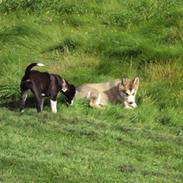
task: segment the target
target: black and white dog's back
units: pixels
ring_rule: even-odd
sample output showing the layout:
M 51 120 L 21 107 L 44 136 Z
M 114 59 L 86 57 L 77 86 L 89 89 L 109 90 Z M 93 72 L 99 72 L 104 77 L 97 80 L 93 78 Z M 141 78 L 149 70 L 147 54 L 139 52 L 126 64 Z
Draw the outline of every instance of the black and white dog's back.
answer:
M 55 74 L 51 74 L 47 72 L 43 72 L 32 70 L 31 69 L 36 66 L 44 66 L 44 64 L 40 63 L 32 63 L 26 68 L 25 73 L 25 74 L 22 79 L 20 86 L 21 90 L 21 94 L 20 111 L 23 112 L 24 110 L 26 100 L 27 96 L 29 90 L 31 90 L 36 100 L 36 104 L 37 112 L 41 112 L 43 110 L 44 98 L 45 97 L 49 97 L 51 106 L 52 112 L 56 113 L 57 111 L 57 100 L 56 102 L 58 92 L 60 92 L 63 94 L 66 101 L 69 105 L 73 103 L 73 99 L 75 95 L 76 90 L 74 86 L 74 85 L 68 83 L 66 80 Z

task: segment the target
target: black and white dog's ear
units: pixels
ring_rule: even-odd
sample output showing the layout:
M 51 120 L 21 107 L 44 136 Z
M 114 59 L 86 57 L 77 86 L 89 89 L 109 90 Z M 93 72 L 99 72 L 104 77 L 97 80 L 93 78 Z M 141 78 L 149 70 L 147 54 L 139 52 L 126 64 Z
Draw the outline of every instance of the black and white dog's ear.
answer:
M 62 89 L 60 89 L 64 92 L 66 92 L 68 90 L 68 86 L 67 82 L 63 79 L 62 80 L 62 84 L 61 85 Z

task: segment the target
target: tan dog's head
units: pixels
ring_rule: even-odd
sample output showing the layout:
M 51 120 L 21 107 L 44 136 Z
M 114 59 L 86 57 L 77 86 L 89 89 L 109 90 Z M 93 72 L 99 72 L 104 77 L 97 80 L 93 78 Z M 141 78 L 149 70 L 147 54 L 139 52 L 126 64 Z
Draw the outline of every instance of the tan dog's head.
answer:
M 135 101 L 135 97 L 139 86 L 139 79 L 140 78 L 136 77 L 132 80 L 126 79 L 127 78 L 123 79 L 122 80 L 119 86 L 119 92 L 121 96 L 123 99 L 125 108 L 133 108 L 137 107 L 137 105 Z

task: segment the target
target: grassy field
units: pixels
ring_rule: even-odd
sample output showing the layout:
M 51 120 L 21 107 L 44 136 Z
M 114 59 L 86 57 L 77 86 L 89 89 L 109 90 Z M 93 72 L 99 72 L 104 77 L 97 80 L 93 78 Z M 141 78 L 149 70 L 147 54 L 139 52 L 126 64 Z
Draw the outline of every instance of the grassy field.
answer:
M 2 0 L 0 4 L 0 131 L 0 182 L 45 182 L 100 182 L 139 183 L 144 182 L 167 183 L 182 182 L 183 178 L 183 37 L 183 5 L 181 0 L 90 0 L 14 0 Z M 34 61 L 43 63 L 47 66 L 37 69 L 59 74 L 77 86 L 85 82 L 102 82 L 124 77 L 132 78 L 136 76 L 140 76 L 140 86 L 137 98 L 138 109 L 128 111 L 119 105 L 110 105 L 101 109 L 91 109 L 85 100 L 76 100 L 73 106 L 69 107 L 65 105 L 61 96 L 59 96 L 58 113 L 52 114 L 47 100 L 43 113 L 37 114 L 34 104 L 34 99 L 30 96 L 24 113 L 20 114 L 18 109 L 19 91 L 19 85 L 26 66 Z

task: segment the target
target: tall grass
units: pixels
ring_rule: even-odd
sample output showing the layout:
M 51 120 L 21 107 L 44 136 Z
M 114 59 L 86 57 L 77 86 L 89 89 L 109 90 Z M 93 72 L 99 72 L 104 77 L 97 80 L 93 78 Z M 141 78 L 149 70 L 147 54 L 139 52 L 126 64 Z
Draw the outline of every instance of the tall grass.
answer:
M 174 83 L 177 79 L 182 77 L 181 71 L 177 69 L 171 70 L 178 67 L 176 61 L 181 59 L 183 51 L 182 46 L 181 25 L 182 11 L 180 7 L 181 2 L 177 0 L 171 1 L 167 0 L 161 1 L 136 1 L 132 0 L 127 2 L 123 1 L 110 1 L 107 3 L 103 1 L 80 2 L 76 1 L 48 1 L 2 1 L 0 6 L 1 12 L 5 16 L 1 18 L 2 26 L 0 30 L 1 50 L 0 54 L 1 56 L 0 61 L 2 65 L 1 73 L 2 77 L 1 79 L 16 86 L 23 74 L 25 66 L 32 61 L 40 59 L 48 63 L 47 69 L 51 70 L 51 64 L 55 65 L 53 71 L 62 72 L 61 74 L 67 73 L 68 77 L 73 81 L 77 78 L 74 74 L 72 65 L 78 65 L 78 75 L 83 72 L 86 68 L 82 62 L 79 67 L 80 60 L 85 60 L 89 54 L 92 59 L 101 60 L 101 62 L 92 62 L 91 72 L 87 69 L 88 73 L 83 74 L 83 80 L 80 76 L 81 81 L 91 77 L 95 80 L 94 74 L 95 72 L 99 75 L 104 75 L 109 78 L 116 77 L 140 75 L 148 82 L 157 78 L 164 81 L 166 76 L 170 82 L 164 82 L 165 88 L 171 86 L 165 83 Z M 8 95 L 4 94 L 4 96 L 13 96 L 18 94 L 15 88 Z M 11 16 L 11 23 L 7 27 L 7 22 Z M 63 52 L 67 49 L 67 55 Z M 82 83 L 77 80 L 76 83 Z M 25 17 L 21 20 L 22 15 Z M 174 65 L 173 69 L 170 65 Z M 2 93 L 6 93 L 4 89 Z M 66 61 L 71 58 L 71 61 Z

